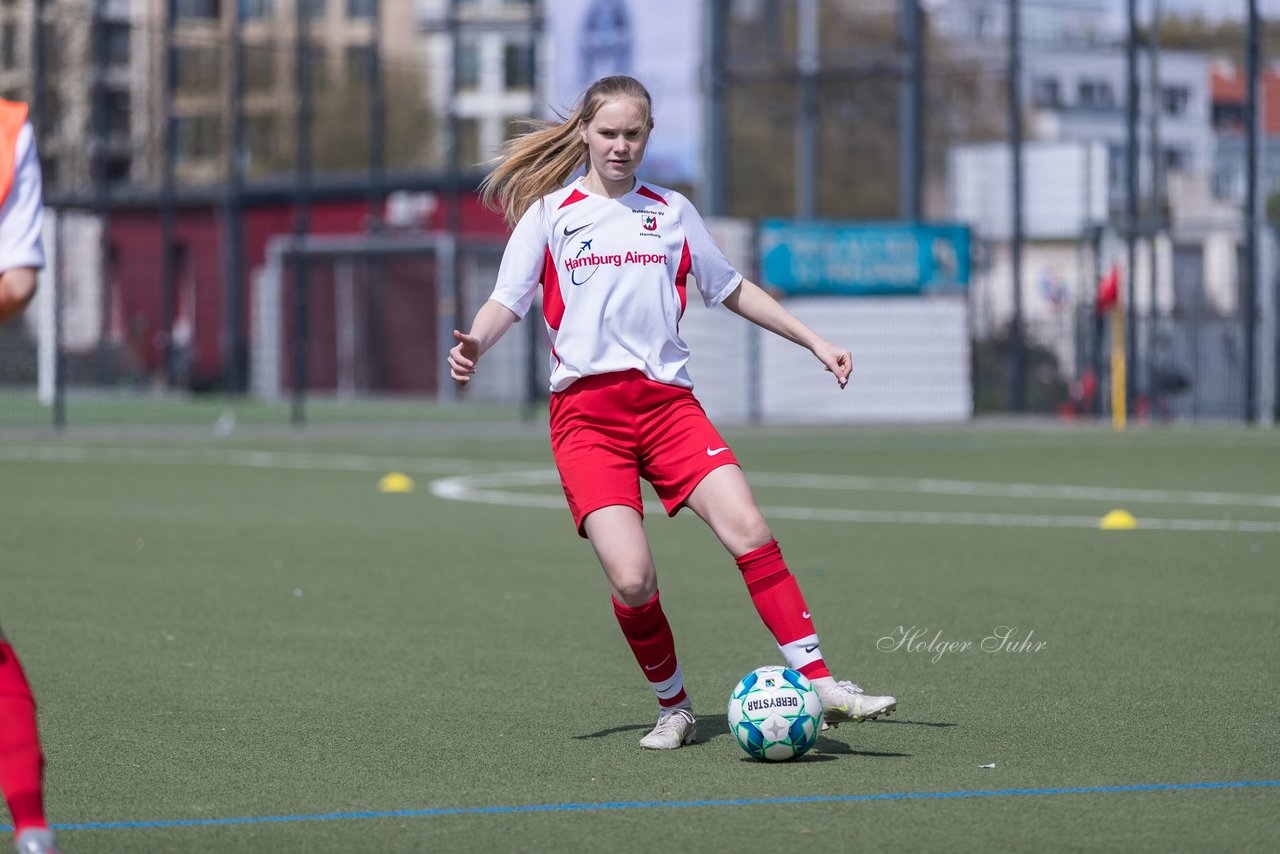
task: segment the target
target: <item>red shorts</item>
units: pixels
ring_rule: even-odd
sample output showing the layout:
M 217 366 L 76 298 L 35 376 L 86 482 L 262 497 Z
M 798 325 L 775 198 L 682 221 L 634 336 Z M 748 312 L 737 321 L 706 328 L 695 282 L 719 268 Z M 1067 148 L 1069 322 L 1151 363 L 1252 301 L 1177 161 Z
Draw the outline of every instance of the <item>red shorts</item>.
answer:
M 576 529 L 584 537 L 582 522 L 592 511 L 611 505 L 629 506 L 643 514 L 639 480 L 641 476 L 653 486 L 669 516 L 676 513 L 708 472 L 724 465 L 738 465 L 737 459 L 707 417 L 690 389 L 653 381 L 635 369 L 580 378 L 563 391 L 550 395 L 550 432 L 552 448 Z

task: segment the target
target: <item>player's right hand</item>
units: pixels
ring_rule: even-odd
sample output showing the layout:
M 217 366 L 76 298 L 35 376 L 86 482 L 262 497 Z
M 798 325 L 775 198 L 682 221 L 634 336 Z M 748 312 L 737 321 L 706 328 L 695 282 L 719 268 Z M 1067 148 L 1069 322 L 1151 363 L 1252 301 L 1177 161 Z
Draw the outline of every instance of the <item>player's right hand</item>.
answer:
M 475 373 L 476 363 L 479 357 L 479 342 L 476 337 L 459 331 L 455 329 L 452 334 L 457 342 L 449 352 L 448 360 L 452 379 L 460 385 L 466 385 Z

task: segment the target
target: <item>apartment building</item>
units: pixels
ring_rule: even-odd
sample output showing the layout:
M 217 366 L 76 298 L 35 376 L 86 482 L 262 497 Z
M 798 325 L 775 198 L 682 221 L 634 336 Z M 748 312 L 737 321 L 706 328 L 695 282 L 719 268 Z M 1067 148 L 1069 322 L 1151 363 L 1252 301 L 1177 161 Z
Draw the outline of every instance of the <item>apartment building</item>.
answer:
M 429 66 L 430 94 L 433 112 L 443 120 L 435 130 L 440 149 L 448 149 L 451 119 L 454 142 L 453 164 L 464 170 L 472 169 L 495 155 L 502 143 L 520 130 L 518 119 L 543 115 L 539 82 L 546 79 L 545 51 L 540 49 L 542 26 L 539 0 L 420 0 L 418 25 L 422 36 L 422 54 Z
M 368 159 L 367 110 L 371 51 L 377 46 L 384 80 L 395 80 L 400 89 L 423 89 L 426 73 L 419 54 L 411 3 L 370 0 L 148 0 L 148 20 L 160 23 L 152 29 L 152 68 L 157 78 L 165 72 L 164 27 L 167 6 L 174 6 L 172 111 L 175 118 L 176 170 L 179 180 L 189 182 L 216 181 L 225 176 L 232 110 L 231 84 L 237 53 L 233 48 L 237 29 L 243 135 L 240 162 L 248 177 L 292 170 L 296 157 L 295 132 L 299 108 L 297 29 L 300 14 L 307 31 L 312 97 L 313 160 L 316 168 L 356 168 Z M 163 93 L 158 87 L 153 92 L 150 115 L 164 116 Z M 150 132 L 159 151 L 164 127 L 157 120 Z

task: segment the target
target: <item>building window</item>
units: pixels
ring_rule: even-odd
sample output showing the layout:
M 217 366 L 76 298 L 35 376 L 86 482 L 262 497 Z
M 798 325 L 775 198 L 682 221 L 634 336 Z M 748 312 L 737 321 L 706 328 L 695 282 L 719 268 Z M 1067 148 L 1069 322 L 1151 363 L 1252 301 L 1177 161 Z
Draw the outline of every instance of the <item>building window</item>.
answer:
M 1189 91 L 1185 86 L 1163 87 L 1161 94 L 1161 105 L 1164 113 L 1169 116 L 1183 116 L 1187 111 L 1189 100 Z
M 1108 184 L 1111 196 L 1117 198 L 1123 195 L 1127 189 L 1128 171 L 1127 167 L 1128 161 L 1127 146 L 1112 144 L 1107 146 L 1108 158 Z
M 131 48 L 132 30 L 128 24 L 118 23 L 108 23 L 106 27 L 107 61 L 110 65 L 121 66 L 129 66 L 131 59 Z
M 175 51 L 175 77 L 177 91 L 185 93 L 206 93 L 215 91 L 219 85 L 221 74 L 220 56 L 218 48 L 210 46 L 182 46 Z
M 107 121 L 107 130 L 110 137 L 124 137 L 126 142 L 131 133 L 131 101 L 129 91 L 109 91 L 106 96 Z
M 371 19 L 374 17 L 375 5 L 376 0 L 347 0 L 347 17 L 351 19 Z
M 176 13 L 178 19 L 218 20 L 221 16 L 221 0 L 176 0 Z
M 284 131 L 280 117 L 274 114 L 246 115 L 244 122 L 244 134 L 243 151 L 246 170 L 251 174 L 262 174 L 271 172 L 279 168 L 288 159 Z
M 455 62 L 455 87 L 457 91 L 474 91 L 480 88 L 480 54 L 479 47 L 475 42 L 464 41 L 459 44 Z
M 128 181 L 131 168 L 131 158 L 126 155 L 111 155 L 105 159 L 105 174 L 108 181 L 112 183 L 123 183 Z
M 1034 78 L 1032 85 L 1032 103 L 1034 107 L 1054 109 L 1061 107 L 1061 95 L 1059 82 L 1056 78 L 1046 77 Z
M 243 82 L 246 92 L 258 92 L 269 91 L 275 86 L 277 77 L 277 54 L 275 50 L 269 47 L 261 46 L 246 46 L 244 52 Z
M 472 118 L 461 118 L 457 120 L 456 153 L 456 167 L 463 170 L 474 168 L 481 160 L 479 120 Z
M 0 31 L 0 68 L 7 70 L 17 68 L 17 39 L 16 24 L 10 21 L 5 23 Z
M 506 90 L 517 90 L 526 91 L 532 89 L 535 71 L 533 45 L 529 43 L 509 43 L 504 46 L 504 86 Z
M 1163 152 L 1163 165 L 1166 170 L 1172 172 L 1182 172 L 1187 170 L 1189 166 L 1190 158 L 1189 154 L 1186 150 L 1178 148 L 1166 148 Z
M 368 84 L 371 78 L 371 63 L 375 52 L 371 45 L 347 45 L 346 50 L 347 77 L 351 80 L 363 84 Z
M 239 6 L 239 11 L 241 20 L 252 20 L 270 18 L 273 14 L 273 0 L 238 0 Z
M 1078 85 L 1078 106 L 1083 109 L 1106 111 L 1114 110 L 1116 106 L 1114 92 L 1109 82 L 1096 80 L 1082 80 Z
M 222 126 L 221 117 L 217 115 L 180 116 L 176 120 L 176 135 L 178 159 L 185 161 L 195 161 L 206 160 L 216 157 L 222 149 Z
M 302 9 L 304 17 L 309 20 L 314 20 L 323 19 L 326 15 L 326 0 L 298 0 L 303 4 Z
M 1211 121 L 1214 130 L 1222 132 L 1242 132 L 1244 128 L 1244 109 L 1242 104 L 1234 103 L 1215 103 L 1211 109 L 1212 116 Z

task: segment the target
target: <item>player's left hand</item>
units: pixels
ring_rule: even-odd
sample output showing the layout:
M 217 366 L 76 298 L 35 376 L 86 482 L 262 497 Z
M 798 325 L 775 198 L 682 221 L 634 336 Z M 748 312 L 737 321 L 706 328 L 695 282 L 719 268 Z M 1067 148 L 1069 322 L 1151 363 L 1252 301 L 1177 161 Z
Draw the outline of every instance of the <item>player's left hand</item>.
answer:
M 841 389 L 845 388 L 852 371 L 852 363 L 851 356 L 848 350 L 837 346 L 828 342 L 824 341 L 814 349 L 814 354 L 824 365 L 826 370 L 834 375 Z

